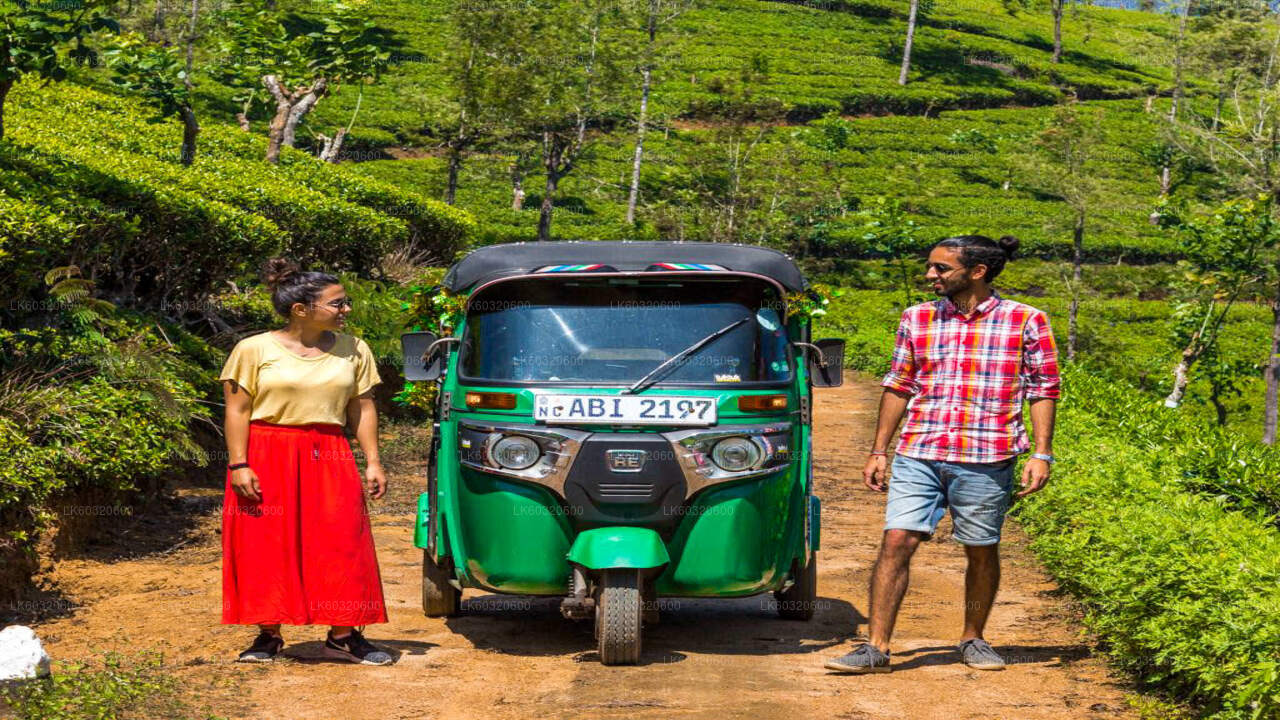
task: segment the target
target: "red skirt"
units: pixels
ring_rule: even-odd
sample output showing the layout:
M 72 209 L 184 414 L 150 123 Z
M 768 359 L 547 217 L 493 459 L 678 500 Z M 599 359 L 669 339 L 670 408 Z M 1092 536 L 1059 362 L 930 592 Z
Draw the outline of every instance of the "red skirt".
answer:
M 387 622 L 379 569 L 362 484 L 350 446 L 340 426 L 327 424 L 288 426 L 252 420 L 249 427 L 247 461 L 259 479 L 261 502 L 241 498 L 231 487 L 228 470 L 223 517 L 223 624 L 359 625 Z

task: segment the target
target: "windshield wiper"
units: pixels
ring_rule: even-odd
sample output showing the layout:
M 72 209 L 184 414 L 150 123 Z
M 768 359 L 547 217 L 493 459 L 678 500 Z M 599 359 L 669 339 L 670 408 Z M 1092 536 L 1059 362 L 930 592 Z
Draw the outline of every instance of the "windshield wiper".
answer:
M 664 361 L 628 388 L 625 392 L 633 394 L 650 386 L 669 368 L 689 357 L 718 338 L 751 319 L 749 318 L 742 318 L 708 335 Z

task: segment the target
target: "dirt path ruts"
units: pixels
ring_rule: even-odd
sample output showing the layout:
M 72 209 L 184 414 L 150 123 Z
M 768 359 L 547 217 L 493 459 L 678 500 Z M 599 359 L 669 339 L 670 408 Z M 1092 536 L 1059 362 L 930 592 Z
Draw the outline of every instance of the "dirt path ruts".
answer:
M 172 553 L 108 562 L 80 560 L 61 563 L 51 577 L 84 607 L 70 616 L 37 627 L 55 658 L 75 658 L 96 649 L 145 646 L 162 650 L 198 700 L 223 716 L 283 718 L 576 718 L 580 717 L 797 718 L 1130 718 L 1125 687 L 1084 644 L 1067 602 L 1058 595 L 1029 552 L 1020 529 L 1006 526 L 1003 587 L 986 636 L 1011 662 L 1006 672 L 974 672 L 959 663 L 954 644 L 961 627 L 964 560 L 961 547 L 948 541 L 926 543 L 917 554 L 894 642 L 894 673 L 857 677 L 830 674 L 821 667 L 825 657 L 844 653 L 865 628 L 866 581 L 882 531 L 883 496 L 866 491 L 856 477 L 872 430 L 878 388 L 866 377 L 855 377 L 842 388 L 820 391 L 816 403 L 816 484 L 823 501 L 822 549 L 819 555 L 821 607 L 809 624 L 778 620 L 767 603 L 771 596 L 725 601 L 664 599 L 661 624 L 646 629 L 643 664 L 635 667 L 602 667 L 595 658 L 591 625 L 561 619 L 555 599 L 529 599 L 466 591 L 463 616 L 448 620 L 426 619 L 419 610 L 420 552 L 412 546 L 412 511 L 418 480 L 403 466 L 394 475 L 399 488 L 375 512 L 375 531 L 391 623 L 366 629 L 368 637 L 402 654 L 390 668 L 367 668 L 315 660 L 323 628 L 285 628 L 292 661 L 250 667 L 229 662 L 253 634 L 245 629 L 217 625 L 220 585 L 217 513 L 208 515 L 184 547 Z M 949 520 L 938 534 L 946 539 Z

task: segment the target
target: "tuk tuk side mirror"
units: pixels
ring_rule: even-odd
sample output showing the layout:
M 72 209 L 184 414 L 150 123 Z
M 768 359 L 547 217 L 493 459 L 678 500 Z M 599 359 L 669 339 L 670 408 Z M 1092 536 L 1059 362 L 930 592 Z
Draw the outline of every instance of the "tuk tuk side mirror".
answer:
M 845 346 L 845 339 L 831 338 L 818 340 L 813 343 L 794 343 L 807 351 L 807 367 L 812 386 L 819 387 L 837 387 L 843 384 L 843 362 Z
M 438 338 L 435 333 L 424 331 L 401 334 L 401 342 L 405 379 L 409 381 L 433 381 L 438 379 L 443 371 L 443 359 L 439 353 L 434 352 Z

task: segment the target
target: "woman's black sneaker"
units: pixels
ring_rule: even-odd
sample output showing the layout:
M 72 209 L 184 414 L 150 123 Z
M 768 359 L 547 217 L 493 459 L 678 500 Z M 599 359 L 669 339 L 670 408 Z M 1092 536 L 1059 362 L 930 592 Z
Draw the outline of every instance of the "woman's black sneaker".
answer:
M 340 639 L 335 639 L 331 630 L 327 635 L 324 650 L 326 656 L 336 658 L 367 665 L 387 665 L 392 663 L 394 659 L 390 654 L 368 642 L 359 631 L 353 629 L 350 634 Z
M 283 648 L 284 642 L 281 637 L 266 631 L 261 631 L 251 646 L 240 654 L 237 660 L 239 662 L 268 662 L 273 660 Z

